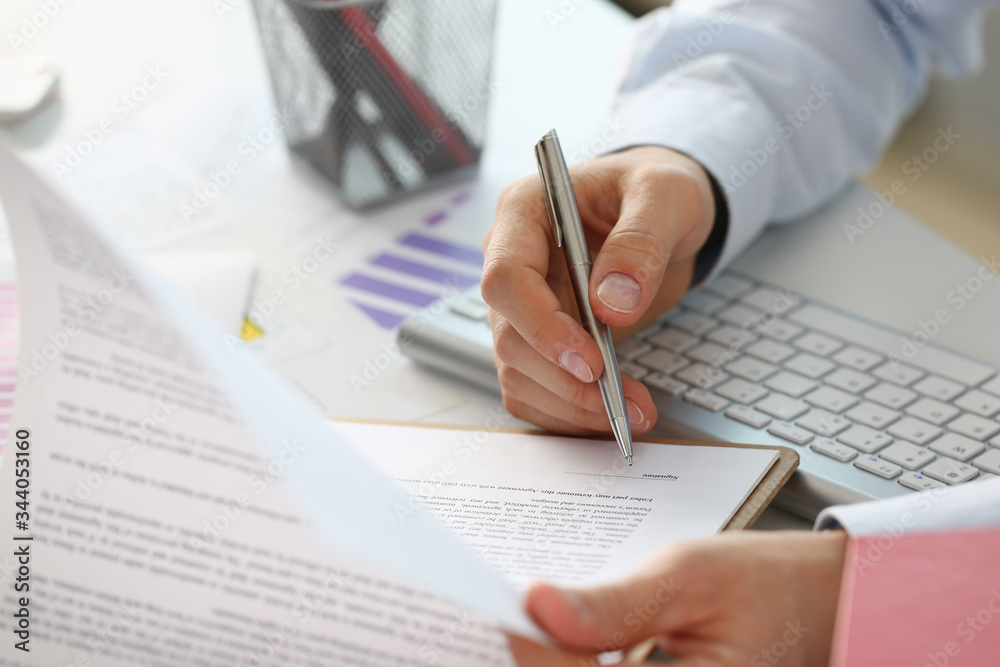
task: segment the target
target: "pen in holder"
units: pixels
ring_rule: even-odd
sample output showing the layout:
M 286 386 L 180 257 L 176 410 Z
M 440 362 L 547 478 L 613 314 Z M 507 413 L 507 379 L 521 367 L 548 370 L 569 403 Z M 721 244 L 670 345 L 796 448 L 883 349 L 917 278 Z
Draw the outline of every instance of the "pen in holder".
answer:
M 486 124 L 496 0 L 253 0 L 277 104 L 291 150 L 332 181 L 342 201 L 355 208 L 366 208 L 408 194 L 475 174 L 483 146 Z

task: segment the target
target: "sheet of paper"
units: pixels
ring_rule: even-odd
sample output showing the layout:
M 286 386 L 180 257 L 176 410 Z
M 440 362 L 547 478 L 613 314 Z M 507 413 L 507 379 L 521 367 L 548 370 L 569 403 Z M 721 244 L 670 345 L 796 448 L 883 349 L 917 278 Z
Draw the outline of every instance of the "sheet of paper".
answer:
M 612 579 L 632 572 L 668 542 L 699 537 L 720 531 L 778 458 L 776 450 L 687 446 L 634 443 L 635 465 L 628 468 L 613 441 L 498 432 L 493 418 L 492 427 L 474 431 L 344 422 L 339 429 L 361 445 L 367 456 L 411 493 L 409 503 L 395 508 L 402 523 L 416 507 L 426 507 L 470 544 L 476 551 L 520 586 L 540 578 L 571 586 Z
M 319 650 L 329 643 L 367 651 L 372 664 L 395 664 L 420 648 L 427 615 L 414 613 L 413 626 L 401 621 L 396 599 L 413 600 L 413 610 L 434 607 L 424 590 L 480 613 L 526 635 L 538 637 L 512 586 L 430 515 L 419 511 L 401 526 L 392 507 L 409 499 L 236 344 L 151 273 L 133 263 L 97 230 L 88 228 L 61 199 L 6 151 L 0 150 L 0 193 L 19 255 L 32 261 L 21 264 L 21 300 L 33 304 L 22 324 L 22 358 L 41 360 L 21 370 L 13 425 L 30 445 L 30 518 L 18 536 L 36 536 L 31 557 L 35 608 L 52 610 L 36 620 L 40 664 L 69 664 L 104 620 L 84 611 L 105 597 L 114 606 L 127 599 L 129 610 L 152 608 L 144 624 L 136 624 L 129 651 L 103 653 L 100 664 L 135 664 L 137 655 L 170 654 L 159 664 L 190 664 L 234 642 L 242 652 L 285 646 L 288 657 Z M 301 626 L 302 604 L 326 584 L 343 591 L 308 629 Z M 17 510 L 11 501 L 3 513 L 1 529 L 10 544 Z M 477 632 L 467 640 L 496 661 L 498 641 L 484 642 Z M 375 568 L 407 583 L 406 594 L 370 574 Z M 14 463 L 2 467 L 2 488 L 14 489 Z M 376 618 L 367 637 L 353 628 L 368 626 L 358 612 Z M 12 587 L 2 590 L 8 610 L 17 605 Z M 74 619 L 74 634 L 60 629 L 68 617 Z M 155 624 L 169 625 L 173 634 L 154 633 Z M 191 635 L 191 650 L 179 646 L 181 635 Z M 459 653 L 450 653 L 450 664 L 467 664 Z M 467 618 L 453 608 L 440 619 Z M 8 446 L 8 463 L 22 451 Z M 341 657 L 330 664 L 359 664 Z M 216 661 L 233 663 L 229 654 Z

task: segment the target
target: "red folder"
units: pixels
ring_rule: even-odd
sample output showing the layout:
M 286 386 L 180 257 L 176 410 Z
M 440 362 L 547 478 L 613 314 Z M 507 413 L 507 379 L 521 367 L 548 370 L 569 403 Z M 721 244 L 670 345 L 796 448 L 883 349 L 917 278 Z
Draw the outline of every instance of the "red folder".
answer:
M 901 534 L 851 540 L 847 550 L 830 667 L 1000 667 L 1000 529 L 911 535 Z

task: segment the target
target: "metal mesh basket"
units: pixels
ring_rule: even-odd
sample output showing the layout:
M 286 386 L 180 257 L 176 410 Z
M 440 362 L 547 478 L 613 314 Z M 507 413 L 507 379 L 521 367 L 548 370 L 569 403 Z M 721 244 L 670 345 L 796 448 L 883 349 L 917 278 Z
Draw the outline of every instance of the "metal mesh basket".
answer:
M 333 182 L 343 202 L 361 209 L 475 173 L 484 142 L 496 0 L 253 0 L 277 102 L 290 148 Z

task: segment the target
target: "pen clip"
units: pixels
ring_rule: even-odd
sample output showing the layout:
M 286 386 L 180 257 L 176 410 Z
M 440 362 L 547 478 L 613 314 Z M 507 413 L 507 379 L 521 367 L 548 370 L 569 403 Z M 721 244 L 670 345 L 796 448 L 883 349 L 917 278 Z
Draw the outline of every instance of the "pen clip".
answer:
M 545 194 L 547 214 L 555 232 L 557 247 L 563 247 L 563 234 L 555 202 L 556 194 L 549 175 L 550 163 L 543 144 L 549 137 L 555 137 L 554 129 L 537 142 L 535 146 L 536 159 L 540 176 Z

